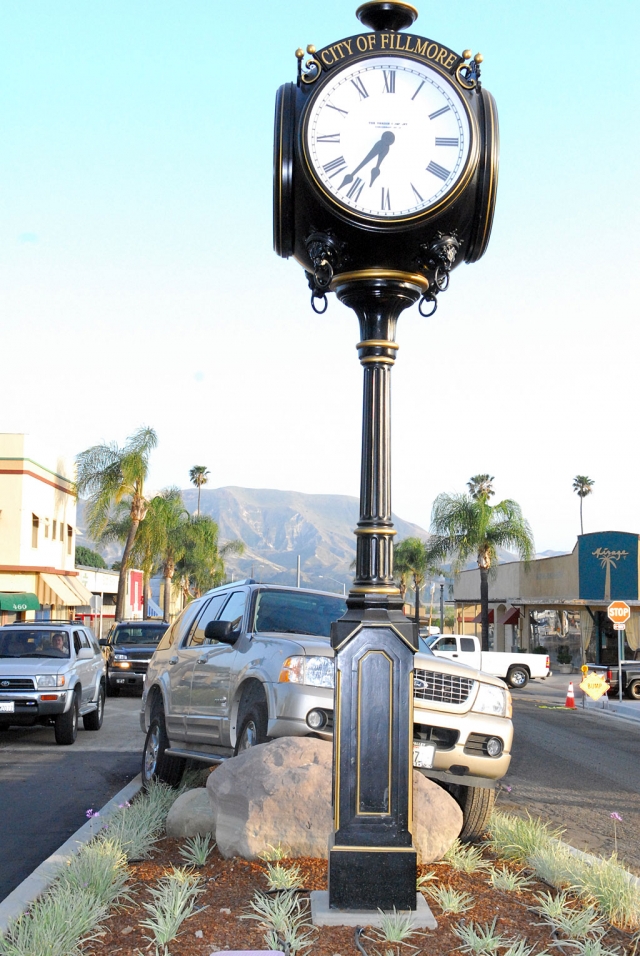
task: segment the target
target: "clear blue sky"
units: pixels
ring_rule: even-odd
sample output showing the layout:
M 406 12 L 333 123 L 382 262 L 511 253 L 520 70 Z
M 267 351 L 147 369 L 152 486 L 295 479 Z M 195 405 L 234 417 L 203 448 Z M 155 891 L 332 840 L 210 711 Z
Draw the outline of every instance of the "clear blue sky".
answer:
M 295 47 L 324 44 L 358 32 L 354 2 L 224 4 L 217 0 L 86 2 L 4 0 L 0 7 L 0 92 L 2 211 L 0 215 L 2 354 L 0 430 L 41 434 L 70 455 L 100 440 L 123 440 L 143 422 L 158 429 L 161 444 L 153 459 L 152 485 L 186 484 L 189 466 L 208 465 L 213 488 L 225 484 L 358 494 L 361 371 L 356 358 L 356 319 L 334 300 L 324 319 L 311 314 L 304 276 L 295 262 L 279 260 L 271 250 L 272 105 L 278 85 L 295 77 Z M 422 4 L 414 31 L 460 50 L 483 52 L 483 81 L 497 98 L 501 127 L 501 174 L 493 239 L 483 261 L 457 269 L 435 319 L 423 320 L 414 309 L 399 320 L 399 360 L 394 371 L 394 510 L 426 527 L 432 500 L 440 490 L 462 490 L 471 473 L 494 473 L 498 496 L 518 499 L 533 525 L 539 549 L 572 547 L 578 527 L 578 499 L 570 492 L 573 475 L 585 472 L 597 481 L 585 508 L 585 531 L 609 527 L 640 532 L 640 508 L 630 476 L 636 463 L 638 320 L 638 129 L 635 50 L 640 18 L 637 1 L 455 2 Z M 612 445 L 628 442 L 626 458 L 614 456 Z

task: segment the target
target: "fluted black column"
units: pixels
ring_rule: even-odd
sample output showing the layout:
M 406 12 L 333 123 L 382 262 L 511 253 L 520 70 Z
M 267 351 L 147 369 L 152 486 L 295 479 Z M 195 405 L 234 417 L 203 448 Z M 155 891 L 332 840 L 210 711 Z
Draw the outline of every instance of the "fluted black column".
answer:
M 350 909 L 414 909 L 416 905 L 416 856 L 411 837 L 412 757 L 413 720 L 412 701 L 413 655 L 417 647 L 416 628 L 403 614 L 400 593 L 393 580 L 393 527 L 391 513 L 390 408 L 390 377 L 398 347 L 394 341 L 398 315 L 421 296 L 426 279 L 398 273 L 375 276 L 361 273 L 338 276 L 332 285 L 339 298 L 357 313 L 360 325 L 359 357 L 364 370 L 360 516 L 355 533 L 357 537 L 356 576 L 348 597 L 346 615 L 332 626 L 331 638 L 336 657 L 336 679 L 334 729 L 334 836 L 329 855 L 329 898 L 331 907 Z

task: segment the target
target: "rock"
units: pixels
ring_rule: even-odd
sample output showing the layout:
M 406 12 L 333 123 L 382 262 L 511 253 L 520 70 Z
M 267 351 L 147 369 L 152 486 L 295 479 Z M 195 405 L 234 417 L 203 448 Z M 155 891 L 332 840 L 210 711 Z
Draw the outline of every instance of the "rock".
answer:
M 443 788 L 414 769 L 413 817 L 413 843 L 417 851 L 418 863 L 427 864 L 441 859 L 460 834 L 463 824 L 463 813 L 457 802 Z
M 172 806 L 167 817 L 166 828 L 167 835 L 171 837 L 188 837 L 215 832 L 215 819 L 206 788 L 202 787 L 190 790 L 179 796 Z
M 333 814 L 331 804 L 332 774 L 332 743 L 309 737 L 285 737 L 248 750 L 223 764 L 207 780 L 207 789 L 215 821 L 215 836 L 218 848 L 224 858 L 237 856 L 255 860 L 268 845 L 282 844 L 289 849 L 289 856 L 327 858 L 329 838 L 333 831 Z M 461 832 L 463 821 L 462 812 L 455 800 L 442 788 L 416 771 L 414 775 L 414 811 L 413 838 L 420 864 L 440 860 Z
M 215 818 L 216 843 L 223 857 L 241 856 L 247 859 L 256 859 L 268 845 L 275 846 L 280 843 L 288 847 L 292 857 L 327 857 L 328 838 L 333 829 L 333 816 L 331 804 L 332 743 L 309 737 L 285 737 L 250 749 L 221 765 L 208 779 L 207 788 Z

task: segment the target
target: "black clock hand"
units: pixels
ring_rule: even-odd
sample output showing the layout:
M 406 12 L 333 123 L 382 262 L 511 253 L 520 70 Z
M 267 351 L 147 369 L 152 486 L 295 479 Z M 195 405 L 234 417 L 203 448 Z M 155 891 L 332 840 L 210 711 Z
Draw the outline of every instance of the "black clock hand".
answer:
M 380 173 L 380 167 L 381 163 L 388 153 L 390 146 L 395 140 L 395 135 L 389 131 L 385 131 L 378 142 L 374 145 L 368 154 L 352 173 L 345 176 L 339 188 L 340 190 L 346 185 L 352 183 L 356 174 L 373 159 L 377 156 L 378 158 L 376 166 L 372 170 L 370 187 Z

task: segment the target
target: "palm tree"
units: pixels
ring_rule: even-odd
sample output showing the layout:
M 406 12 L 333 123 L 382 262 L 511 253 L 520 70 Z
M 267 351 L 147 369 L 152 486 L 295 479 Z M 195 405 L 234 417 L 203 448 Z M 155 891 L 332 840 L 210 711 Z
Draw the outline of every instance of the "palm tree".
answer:
M 127 439 L 127 443 L 121 448 L 115 443 L 92 446 L 77 456 L 77 493 L 88 495 L 86 514 L 89 534 L 95 540 L 99 540 L 107 527 L 114 507 L 126 500 L 129 504 L 130 523 L 121 561 L 115 612 L 116 620 L 122 620 L 124 616 L 125 582 L 131 552 L 139 525 L 146 515 L 148 503 L 144 495 L 144 483 L 148 474 L 150 453 L 157 445 L 157 433 L 149 427 L 142 427 Z
M 140 526 L 132 554 L 141 565 L 145 578 L 145 601 L 144 616 L 147 617 L 147 598 L 150 577 L 156 567 L 161 568 L 164 581 L 164 600 L 163 615 L 165 620 L 169 621 L 172 580 L 176 563 L 183 554 L 187 546 L 185 529 L 189 516 L 187 511 L 184 507 L 180 490 L 174 486 L 164 490 L 150 501 L 145 519 Z
M 197 514 L 200 515 L 200 505 L 201 487 L 208 482 L 208 477 L 210 473 L 206 466 L 193 466 L 190 470 L 189 477 L 192 484 L 197 487 L 198 491 Z
M 472 477 L 467 484 L 471 497 L 477 500 L 481 498 L 487 499 L 495 494 L 492 485 L 494 477 L 487 474 L 479 474 Z
M 592 493 L 593 486 L 596 482 L 585 475 L 577 475 L 573 481 L 573 489 L 578 495 L 580 499 L 580 515 L 581 535 L 584 535 L 583 526 L 583 499 Z
M 488 580 L 490 568 L 498 562 L 497 549 L 501 547 L 514 548 L 523 560 L 529 561 L 534 553 L 534 543 L 532 531 L 517 502 L 507 499 L 493 506 L 487 502 L 492 490 L 485 482 L 483 490 L 468 494 L 440 494 L 435 500 L 432 511 L 429 556 L 432 561 L 444 562 L 448 555 L 454 556 L 453 570 L 457 573 L 471 557 L 475 557 L 480 571 L 480 583 L 482 647 L 485 651 L 489 649 L 489 603 Z
M 416 537 L 410 537 L 398 543 L 394 550 L 394 570 L 405 582 L 404 588 L 406 593 L 406 578 L 410 575 L 413 581 L 415 593 L 415 622 L 419 627 L 419 614 L 420 588 L 424 585 L 427 575 L 435 571 L 432 565 L 429 548 L 425 542 Z
M 232 553 L 242 554 L 244 550 L 244 543 L 238 540 L 231 541 L 222 546 L 219 545 L 219 529 L 215 520 L 208 516 L 191 516 L 183 530 L 186 546 L 176 563 L 175 571 L 180 577 L 183 593 L 186 599 L 199 596 L 206 591 L 223 583 L 225 579 L 225 558 Z

